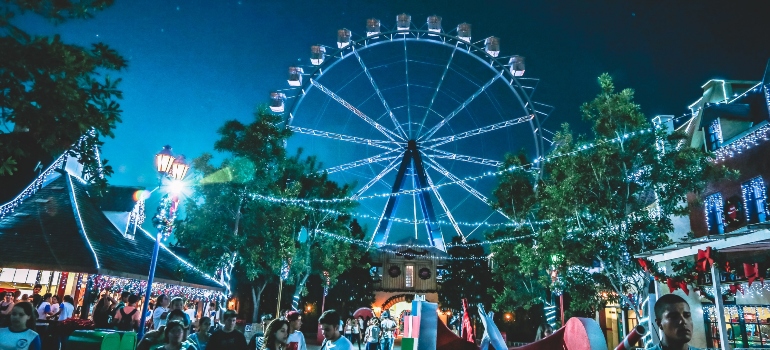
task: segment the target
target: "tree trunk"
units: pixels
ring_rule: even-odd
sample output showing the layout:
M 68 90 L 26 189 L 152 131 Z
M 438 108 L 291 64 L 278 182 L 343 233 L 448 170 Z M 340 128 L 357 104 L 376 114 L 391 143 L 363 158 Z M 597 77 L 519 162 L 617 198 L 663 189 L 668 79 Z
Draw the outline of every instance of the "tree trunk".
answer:
M 259 318 L 258 320 L 260 306 L 261 296 L 268 283 L 268 279 L 265 279 L 258 291 L 259 292 L 255 291 L 255 287 L 252 283 L 251 288 L 252 299 L 254 303 L 253 311 L 252 316 L 252 323 L 259 323 Z
M 295 291 L 292 300 L 292 309 L 294 310 L 298 310 L 299 304 L 299 300 L 301 293 L 302 289 L 308 278 L 310 274 L 310 271 L 306 271 L 298 280 L 295 287 Z

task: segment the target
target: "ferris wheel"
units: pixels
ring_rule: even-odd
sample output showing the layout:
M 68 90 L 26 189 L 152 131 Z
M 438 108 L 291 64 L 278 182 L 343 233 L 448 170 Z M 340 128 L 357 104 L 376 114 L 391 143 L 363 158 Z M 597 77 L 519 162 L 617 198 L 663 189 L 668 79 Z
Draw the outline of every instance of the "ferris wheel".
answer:
M 410 14 L 397 15 L 395 27 L 388 29 L 377 19 L 367 19 L 364 32 L 359 35 L 347 29 L 338 29 L 336 48 L 318 44 L 310 46 L 310 65 L 288 67 L 289 88 L 271 93 L 270 109 L 277 113 L 287 113 L 286 126 L 294 132 L 288 147 L 301 147 L 316 155 L 333 181 L 356 184 L 351 198 L 360 204 L 355 216 L 370 229 L 370 244 L 379 247 L 406 242 L 430 246 L 445 252 L 445 235 L 457 235 L 464 243 L 470 238 L 482 238 L 484 229 L 510 223 L 510 218 L 490 206 L 489 197 L 496 184 L 493 174 L 502 164 L 506 153 L 525 152 L 535 165 L 545 150 L 539 122 L 550 114 L 552 107 L 531 100 L 539 79 L 524 77 L 525 63 L 523 56 L 500 56 L 501 39 L 491 36 L 472 43 L 471 25 L 465 22 L 448 32 L 442 28 L 441 17 L 431 15 L 421 27 L 412 23 Z

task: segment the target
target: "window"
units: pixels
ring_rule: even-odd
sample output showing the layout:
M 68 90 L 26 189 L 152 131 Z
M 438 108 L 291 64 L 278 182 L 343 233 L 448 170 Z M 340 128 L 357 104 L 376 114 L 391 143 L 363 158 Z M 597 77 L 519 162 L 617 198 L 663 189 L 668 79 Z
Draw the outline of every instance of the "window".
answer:
M 405 287 L 407 288 L 411 288 L 413 287 L 414 267 L 413 265 L 406 265 L 405 280 Z
M 709 235 L 724 234 L 723 209 L 724 202 L 721 193 L 715 193 L 706 197 L 705 205 L 706 221 Z
M 721 125 L 720 127 L 719 119 L 715 119 L 709 126 L 707 130 L 706 135 L 707 140 L 706 141 L 708 151 L 714 151 L 721 147 L 723 141 L 722 136 Z
M 762 177 L 758 176 L 742 184 L 741 188 L 745 206 L 747 222 L 750 223 L 757 223 L 767 221 L 767 189 Z

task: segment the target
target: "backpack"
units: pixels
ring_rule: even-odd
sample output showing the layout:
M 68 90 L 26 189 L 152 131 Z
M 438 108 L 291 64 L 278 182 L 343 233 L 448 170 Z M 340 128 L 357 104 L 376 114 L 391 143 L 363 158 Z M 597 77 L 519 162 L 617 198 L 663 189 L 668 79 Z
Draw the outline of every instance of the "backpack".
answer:
M 117 329 L 121 331 L 134 331 L 133 324 L 133 315 L 139 310 L 135 308 L 131 313 L 127 314 L 123 311 L 123 308 L 121 308 L 117 311 L 121 313 L 121 318 L 117 325 Z

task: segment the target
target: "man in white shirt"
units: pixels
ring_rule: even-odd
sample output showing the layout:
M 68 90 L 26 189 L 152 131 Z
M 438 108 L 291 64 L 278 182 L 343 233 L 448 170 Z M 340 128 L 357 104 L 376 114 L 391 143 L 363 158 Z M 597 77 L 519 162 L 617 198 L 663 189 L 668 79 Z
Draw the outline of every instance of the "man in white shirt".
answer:
M 168 312 L 169 311 L 168 306 L 170 303 L 170 299 L 166 294 L 162 294 L 156 298 L 156 306 L 153 312 L 153 329 L 156 330 L 162 326 L 166 324 L 166 320 Z
M 286 318 L 289 323 L 289 334 L 287 342 L 288 343 L 287 350 L 307 350 L 304 334 L 300 330 L 302 323 L 302 317 L 299 312 L 295 311 L 291 311 L 287 314 Z
M 195 304 L 191 303 L 188 303 L 184 312 L 188 317 L 190 322 L 197 327 L 197 312 L 195 308 Z
M 382 350 L 392 350 L 393 347 L 394 335 L 393 331 L 396 329 L 396 323 L 389 316 L 389 314 L 384 314 L 382 318 L 380 326 L 382 330 Z
M 59 321 L 63 321 L 69 318 L 73 317 L 74 309 L 74 299 L 69 295 L 65 295 L 63 298 L 63 302 L 60 307 L 60 311 L 58 319 Z
M 325 339 L 320 350 L 353 350 L 352 343 L 346 338 L 341 335 L 338 328 L 341 319 L 339 314 L 334 310 L 328 310 L 323 313 L 319 319 L 319 323 L 321 326 L 321 332 Z
M 47 317 L 53 315 L 52 309 L 50 304 L 52 295 L 51 293 L 47 293 L 40 299 L 42 300 L 40 304 L 37 309 L 38 313 L 38 320 L 47 320 Z

